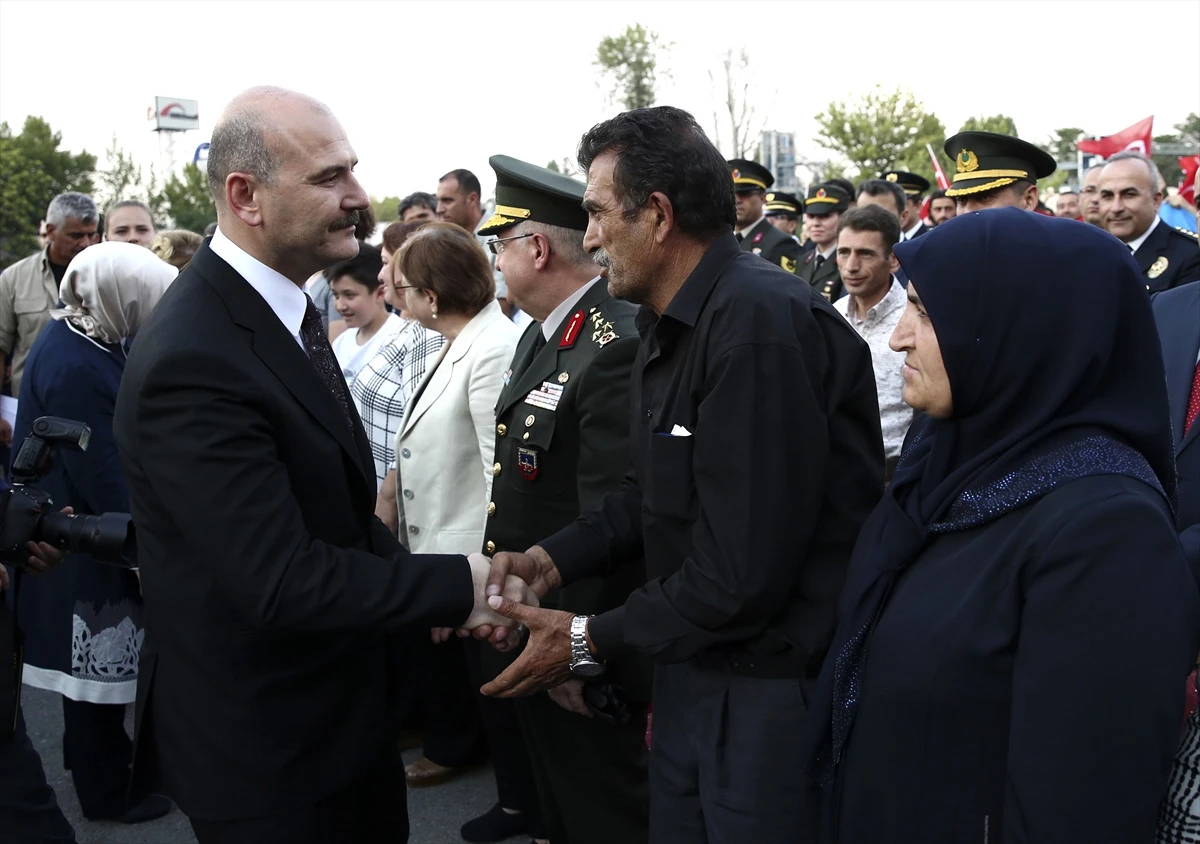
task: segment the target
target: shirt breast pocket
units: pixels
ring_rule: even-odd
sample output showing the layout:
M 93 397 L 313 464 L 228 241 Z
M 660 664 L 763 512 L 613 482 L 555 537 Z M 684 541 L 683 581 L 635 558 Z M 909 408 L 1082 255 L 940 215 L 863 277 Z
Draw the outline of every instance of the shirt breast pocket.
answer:
M 646 470 L 645 477 L 641 479 L 646 503 L 650 511 L 660 516 L 683 520 L 694 516 L 696 501 L 692 464 L 694 445 L 693 436 L 673 436 L 663 433 L 654 433 L 649 438 Z

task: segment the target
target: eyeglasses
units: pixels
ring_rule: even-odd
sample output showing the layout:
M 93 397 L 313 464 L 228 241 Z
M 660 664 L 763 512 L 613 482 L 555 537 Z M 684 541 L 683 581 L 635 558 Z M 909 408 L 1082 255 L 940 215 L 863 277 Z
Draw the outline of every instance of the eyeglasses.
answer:
M 504 250 L 504 244 L 510 241 L 516 240 L 533 236 L 536 232 L 532 232 L 507 238 L 493 239 L 487 242 L 487 246 L 493 255 L 500 255 Z

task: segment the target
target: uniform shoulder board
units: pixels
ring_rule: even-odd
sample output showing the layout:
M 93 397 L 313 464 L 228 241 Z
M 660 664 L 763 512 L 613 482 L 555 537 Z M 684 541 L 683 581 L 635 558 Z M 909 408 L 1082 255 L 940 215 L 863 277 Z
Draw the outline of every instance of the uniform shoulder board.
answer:
M 619 338 L 619 334 L 615 330 L 613 322 L 597 309 L 593 309 L 589 314 L 589 318 L 592 329 L 591 338 L 600 348 Z
M 1174 227 L 1174 230 L 1189 237 L 1194 240 L 1200 239 L 1200 237 L 1196 233 L 1184 228 Z

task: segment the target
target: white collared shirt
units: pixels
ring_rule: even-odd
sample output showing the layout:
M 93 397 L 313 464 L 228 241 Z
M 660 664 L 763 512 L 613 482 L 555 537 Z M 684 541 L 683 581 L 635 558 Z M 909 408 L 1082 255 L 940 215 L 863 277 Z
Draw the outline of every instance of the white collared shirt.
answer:
M 555 332 L 571 310 L 584 296 L 601 277 L 597 276 L 582 286 L 574 293 L 556 307 L 548 316 L 541 326 L 541 330 L 544 338 L 548 342 L 552 339 L 551 335 Z
M 766 218 L 764 213 L 760 218 L 750 225 L 745 227 L 746 228 L 736 230 L 736 234 L 743 237 L 761 223 Z
M 236 271 L 262 297 L 284 326 L 303 349 L 304 344 L 300 336 L 300 330 L 310 300 L 301 287 L 247 253 L 224 235 L 219 227 L 211 239 L 210 248 Z
M 922 228 L 923 224 L 922 220 L 918 217 L 916 224 L 909 230 L 903 233 L 903 240 L 907 241 L 913 239 L 918 231 Z
M 886 458 L 897 457 L 900 453 L 904 439 L 913 417 L 913 411 L 903 400 L 904 381 L 902 368 L 906 353 L 893 351 L 889 345 L 889 340 L 907 305 L 907 294 L 893 275 L 890 288 L 882 300 L 872 307 L 861 317 L 849 313 L 851 298 L 848 294 L 834 303 L 834 307 L 867 343 L 871 351 Z
M 1156 213 L 1151 224 L 1143 234 L 1126 244 L 1134 254 L 1162 221 Z

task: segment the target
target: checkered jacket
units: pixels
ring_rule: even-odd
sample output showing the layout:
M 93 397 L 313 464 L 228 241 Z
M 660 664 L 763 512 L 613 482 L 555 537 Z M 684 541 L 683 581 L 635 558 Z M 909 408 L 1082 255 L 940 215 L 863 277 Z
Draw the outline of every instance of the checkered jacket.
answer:
M 446 342 L 440 333 L 427 330 L 415 321 L 411 321 L 360 370 L 350 387 L 350 391 L 370 442 L 379 488 L 394 459 L 393 453 L 395 437 L 401 426 L 406 405 L 428 369 L 432 367 Z

